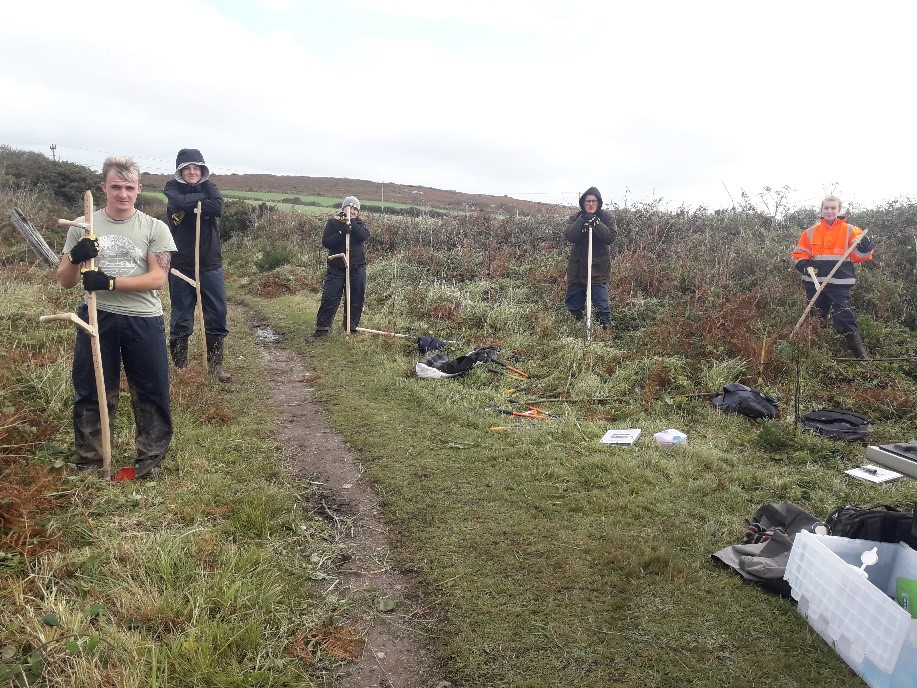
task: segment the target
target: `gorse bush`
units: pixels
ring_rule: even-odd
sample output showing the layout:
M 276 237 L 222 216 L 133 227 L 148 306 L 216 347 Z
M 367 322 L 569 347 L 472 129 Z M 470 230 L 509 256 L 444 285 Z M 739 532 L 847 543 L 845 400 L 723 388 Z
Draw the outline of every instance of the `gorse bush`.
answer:
M 101 179 L 98 173 L 85 166 L 67 162 L 50 160 L 40 153 L 16 150 L 6 146 L 0 146 L 0 186 L 7 185 L 15 189 L 41 190 L 62 206 L 82 208 L 83 193 L 88 189 L 97 193 Z

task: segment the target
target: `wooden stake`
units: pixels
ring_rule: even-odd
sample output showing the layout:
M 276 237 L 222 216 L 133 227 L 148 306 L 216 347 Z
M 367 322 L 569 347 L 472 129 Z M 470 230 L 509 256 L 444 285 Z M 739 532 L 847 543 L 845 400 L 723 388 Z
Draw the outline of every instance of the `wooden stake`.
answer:
M 389 336 L 397 338 L 416 339 L 416 335 L 403 334 L 392 331 L 384 331 L 361 327 L 356 327 L 355 330 L 359 332 Z M 460 341 L 452 340 L 440 340 L 447 344 L 460 344 Z
M 73 322 L 84 330 L 90 339 L 98 402 L 101 431 L 103 474 L 106 479 L 111 479 L 111 443 L 110 426 L 98 328 L 96 293 L 88 290 L 85 294 L 89 323 L 84 322 L 73 313 L 60 314 L 40 317 L 38 321 L 43 323 L 58 320 Z M 84 194 L 84 222 L 80 223 L 61 219 L 58 224 L 62 226 L 76 226 L 84 228 L 86 236 L 93 236 L 93 218 L 94 206 L 92 194 L 87 190 Z M 82 271 L 95 269 L 94 258 L 83 263 Z
M 200 250 L 202 205 L 199 200 L 195 208 L 196 218 L 195 257 L 195 272 L 196 304 L 195 315 L 201 343 L 202 363 L 202 370 L 205 375 L 208 373 L 207 346 L 204 320 L 202 304 L 200 270 L 201 269 Z
M 196 215 L 195 260 L 195 275 L 193 280 L 175 268 L 170 268 L 170 274 L 176 276 L 195 288 L 196 294 L 195 317 L 196 328 L 200 336 L 202 361 L 202 370 L 205 375 L 209 373 L 205 327 L 202 304 L 200 273 L 200 243 L 202 205 L 199 201 L 194 211 Z
M 585 324 L 586 332 L 585 336 L 587 345 L 592 342 L 592 300 L 591 289 L 593 250 L 593 237 L 592 226 L 590 225 L 588 232 L 587 267 L 586 302 Z
M 346 305 L 346 334 L 349 338 L 351 334 L 351 294 L 350 271 L 350 242 L 351 238 L 350 229 L 352 228 L 351 221 L 351 209 L 349 205 L 345 208 L 346 218 L 346 222 L 349 229 L 345 237 L 345 283 Z

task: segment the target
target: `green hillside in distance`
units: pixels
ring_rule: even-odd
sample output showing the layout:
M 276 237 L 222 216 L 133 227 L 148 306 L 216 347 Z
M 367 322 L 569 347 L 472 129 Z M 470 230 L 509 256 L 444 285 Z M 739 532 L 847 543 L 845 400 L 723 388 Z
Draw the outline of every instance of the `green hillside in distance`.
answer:
M 344 178 L 297 176 L 262 174 L 231 174 L 227 175 L 212 175 L 213 180 L 222 191 L 241 191 L 261 193 L 279 193 L 292 196 L 321 196 L 340 199 L 348 195 L 355 195 L 364 203 L 380 204 L 397 203 L 455 211 L 483 210 L 511 214 L 537 215 L 556 212 L 564 206 L 516 199 L 506 196 L 466 193 L 420 186 Z M 142 182 L 147 191 L 161 190 L 172 175 L 142 173 Z

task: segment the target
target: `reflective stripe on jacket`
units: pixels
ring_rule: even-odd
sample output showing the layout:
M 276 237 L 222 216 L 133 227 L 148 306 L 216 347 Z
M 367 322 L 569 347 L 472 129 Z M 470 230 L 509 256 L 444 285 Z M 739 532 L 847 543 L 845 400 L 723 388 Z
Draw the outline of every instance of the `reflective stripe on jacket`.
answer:
M 839 219 L 829 226 L 822 218 L 818 223 L 803 231 L 792 254 L 795 263 L 805 260 L 810 260 L 821 278 L 826 277 L 851 245 L 858 243 L 863 232 L 861 228 Z M 873 256 L 873 243 L 867 235 L 858 246 L 850 254 L 831 279 L 831 284 L 852 286 L 855 282 L 854 264 L 869 261 Z M 811 276 L 801 270 L 803 281 L 812 282 Z

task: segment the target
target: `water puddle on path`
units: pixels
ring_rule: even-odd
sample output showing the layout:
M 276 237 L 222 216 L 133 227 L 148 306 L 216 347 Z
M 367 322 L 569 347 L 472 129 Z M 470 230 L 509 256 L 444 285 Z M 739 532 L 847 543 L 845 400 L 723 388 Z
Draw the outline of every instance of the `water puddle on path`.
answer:
M 282 342 L 285 336 L 268 325 L 256 323 L 252 323 L 252 331 L 256 339 L 261 343 L 272 344 Z

